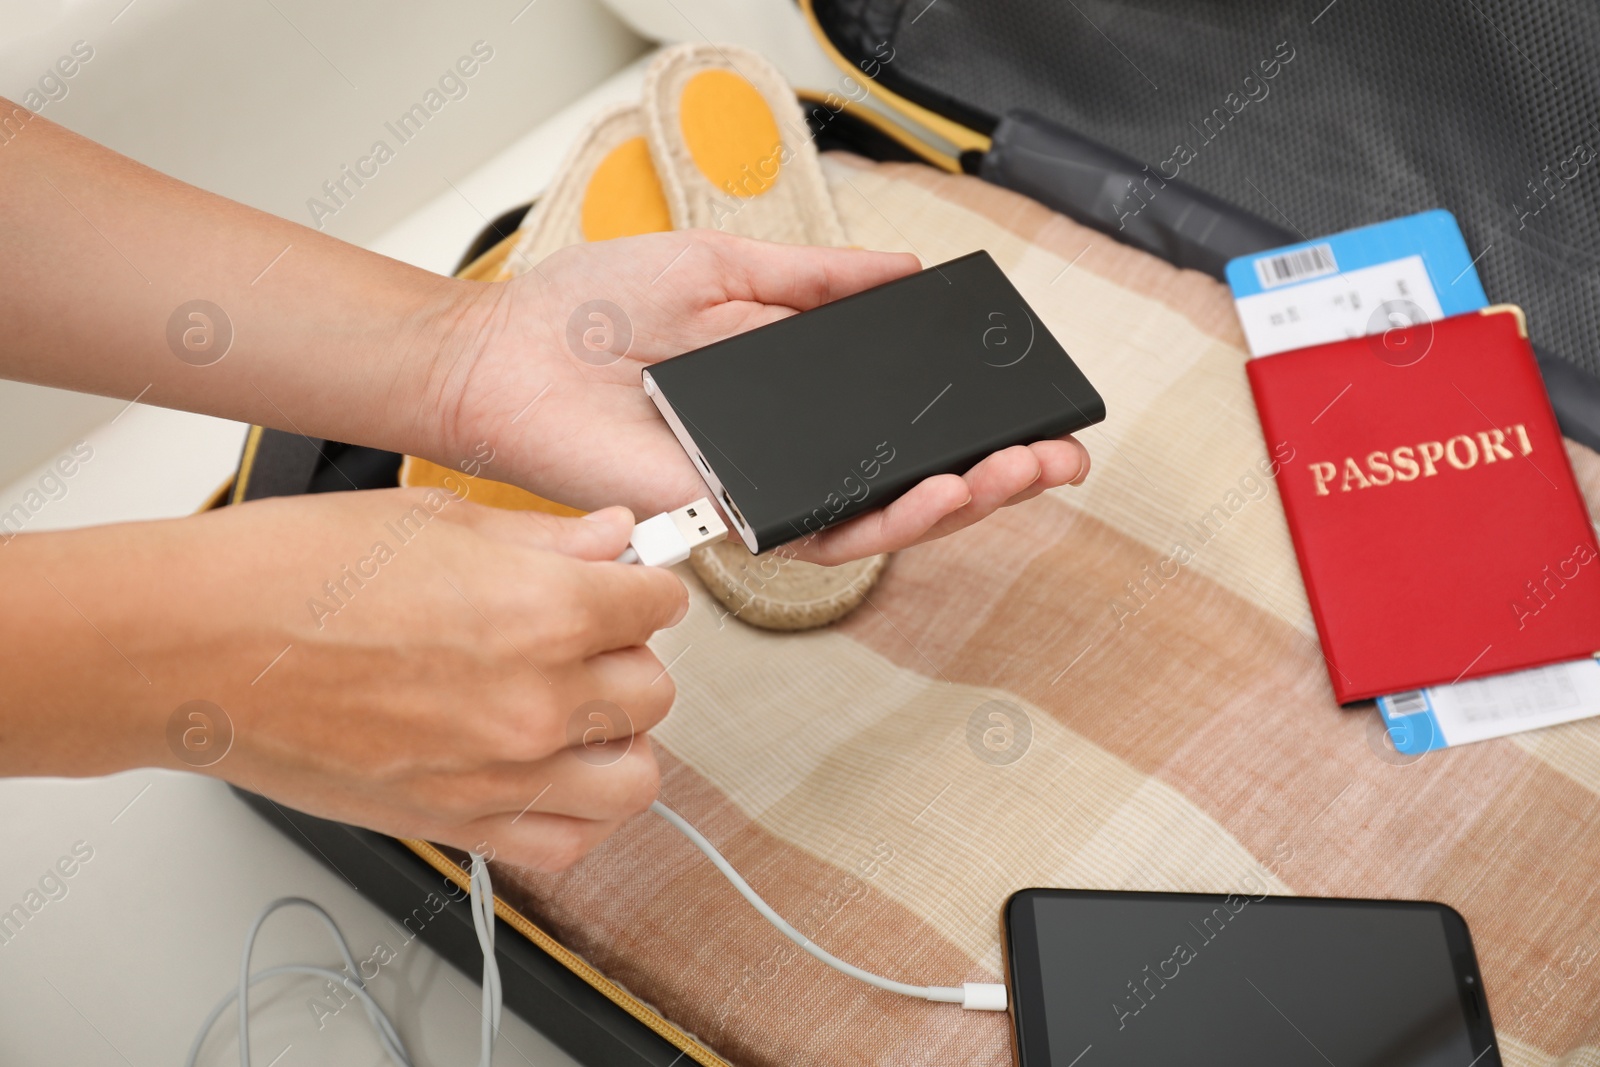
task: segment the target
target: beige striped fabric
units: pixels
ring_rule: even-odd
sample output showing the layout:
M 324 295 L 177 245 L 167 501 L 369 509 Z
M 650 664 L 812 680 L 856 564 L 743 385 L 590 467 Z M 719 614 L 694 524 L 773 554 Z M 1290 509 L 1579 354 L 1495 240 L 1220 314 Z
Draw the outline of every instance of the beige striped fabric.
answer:
M 678 683 L 678 706 L 653 736 L 666 770 L 663 797 L 704 830 L 772 903 L 819 943 L 861 965 L 917 984 L 999 978 L 999 906 L 1025 885 L 1219 891 L 1266 884 L 1273 892 L 1434 899 L 1454 905 L 1472 925 L 1505 1061 L 1517 1067 L 1600 1065 L 1600 723 L 1592 721 L 1407 759 L 1386 748 L 1375 710 L 1334 704 L 1244 375 L 1245 348 L 1224 286 L 1128 249 L 1014 195 L 966 177 L 833 155 L 823 168 L 852 243 L 913 251 L 931 263 L 986 247 L 1106 397 L 1110 418 L 1083 435 L 1096 464 L 1085 486 L 1056 490 L 957 535 L 901 553 L 861 610 L 825 631 L 779 635 L 743 626 L 692 581 L 692 611 L 654 646 Z M 902 1000 L 834 974 L 780 939 L 671 828 L 645 816 L 561 876 L 500 868 L 501 895 L 734 1065 L 1010 1063 L 1006 1017 Z M 1568 445 L 1590 500 L 1600 500 L 1600 455 Z M 1170 578 L 1160 565 L 1180 544 L 1191 558 Z

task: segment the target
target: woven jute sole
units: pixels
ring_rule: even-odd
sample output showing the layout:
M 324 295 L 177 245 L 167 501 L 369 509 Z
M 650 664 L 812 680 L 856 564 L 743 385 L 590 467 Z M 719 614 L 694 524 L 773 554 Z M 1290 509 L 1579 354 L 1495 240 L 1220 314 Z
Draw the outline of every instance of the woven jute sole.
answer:
M 739 543 L 727 541 L 695 551 L 691 559 L 692 568 L 706 587 L 734 617 L 765 629 L 784 631 L 808 630 L 832 623 L 858 607 L 888 564 L 888 555 L 878 555 L 829 568 L 787 558 L 780 549 L 754 556 Z

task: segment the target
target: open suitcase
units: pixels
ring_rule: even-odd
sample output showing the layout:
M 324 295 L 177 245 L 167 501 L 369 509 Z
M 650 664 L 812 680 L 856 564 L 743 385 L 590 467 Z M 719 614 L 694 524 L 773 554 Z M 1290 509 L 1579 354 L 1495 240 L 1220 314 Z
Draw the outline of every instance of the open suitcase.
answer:
M 975 174 L 1172 263 L 1218 277 L 1232 256 L 1437 206 L 1455 212 L 1491 298 L 1525 306 L 1549 391 L 1566 435 L 1600 447 L 1600 303 L 1592 249 L 1600 238 L 1599 129 L 1586 117 L 1600 112 L 1600 11 L 1574 2 L 1482 0 L 1456 8 L 1317 0 L 1284 6 L 1256 0 L 1214 5 L 1152 0 L 1139 5 L 1043 0 L 800 0 L 813 29 L 849 83 L 868 86 L 879 107 L 843 106 L 837 93 L 800 93 L 819 146 Z M 683 1060 L 720 1065 L 717 1054 L 539 929 L 537 916 L 523 916 L 501 903 L 498 948 L 507 1004 L 583 1063 L 665 1067 Z M 245 796 L 254 809 L 348 879 L 398 921 L 441 879 L 467 884 L 459 856 L 286 810 L 262 797 Z M 396 485 L 401 456 L 258 428 L 252 430 L 230 500 Z M 452 903 L 420 935 L 470 977 L 478 972 L 477 945 L 466 906 Z M 468 250 L 462 269 L 514 233 L 527 208 L 495 220 Z

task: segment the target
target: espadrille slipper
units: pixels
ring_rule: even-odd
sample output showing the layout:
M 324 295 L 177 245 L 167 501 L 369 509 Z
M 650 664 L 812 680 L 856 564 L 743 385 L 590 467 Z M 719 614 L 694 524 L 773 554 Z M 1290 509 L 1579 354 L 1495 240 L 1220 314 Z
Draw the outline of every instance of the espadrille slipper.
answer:
M 849 243 L 824 179 L 813 141 L 792 88 L 762 56 L 733 45 L 689 44 L 666 49 L 647 70 L 642 94 L 647 133 L 675 229 L 705 227 L 743 236 L 788 243 L 842 246 Z M 732 615 L 752 625 L 773 630 L 804 630 L 832 623 L 857 607 L 885 568 L 887 556 L 878 556 L 834 568 L 788 559 L 780 550 L 754 555 L 732 540 L 696 551 L 690 561 L 695 572 Z
M 643 89 L 643 108 L 652 158 L 658 168 L 674 229 L 705 227 L 733 234 L 786 243 L 843 246 L 848 243 L 823 176 L 814 143 L 793 90 L 771 64 L 758 54 L 730 44 L 684 44 L 664 50 L 646 72 Z
M 645 94 L 657 107 L 622 106 L 600 115 L 569 153 L 553 182 L 518 231 L 462 271 L 462 277 L 499 282 L 527 272 L 541 259 L 566 245 L 678 228 L 708 226 L 754 238 L 842 246 L 846 240 L 793 92 L 762 57 L 732 46 L 682 46 L 665 51 L 647 72 Z M 861 603 L 888 562 L 885 554 L 833 568 L 792 560 L 775 551 L 755 556 L 735 541 L 700 549 L 690 560 L 694 572 L 735 618 L 757 627 L 788 631 L 811 629 L 841 619 Z M 487 506 L 570 515 L 580 512 L 515 487 L 458 472 L 409 456 L 401 468 L 401 485 L 441 487 Z M 721 194 L 709 182 L 712 174 L 728 179 Z

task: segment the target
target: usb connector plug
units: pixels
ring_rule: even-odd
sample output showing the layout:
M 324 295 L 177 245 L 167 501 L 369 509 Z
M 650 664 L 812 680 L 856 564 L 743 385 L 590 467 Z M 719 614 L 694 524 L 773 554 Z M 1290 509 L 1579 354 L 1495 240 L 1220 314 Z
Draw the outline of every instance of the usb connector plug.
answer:
M 671 566 L 687 560 L 694 549 L 723 540 L 728 535 L 728 528 L 707 498 L 700 498 L 683 507 L 656 515 L 635 525 L 628 548 L 618 558 L 618 562 L 643 564 L 649 566 Z

